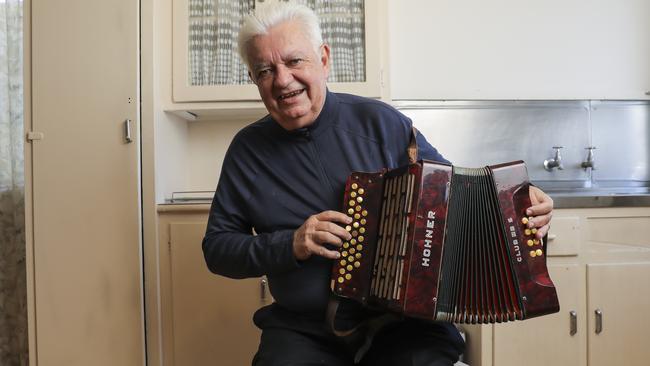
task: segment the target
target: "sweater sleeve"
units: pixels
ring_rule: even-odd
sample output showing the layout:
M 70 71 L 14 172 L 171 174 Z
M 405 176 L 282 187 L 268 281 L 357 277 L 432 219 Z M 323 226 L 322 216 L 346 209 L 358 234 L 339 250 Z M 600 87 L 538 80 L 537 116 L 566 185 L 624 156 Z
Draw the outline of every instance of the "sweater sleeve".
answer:
M 443 157 L 426 139 L 418 130 L 416 137 L 416 140 L 418 148 L 418 158 L 450 164 L 452 163 Z
M 247 203 L 250 199 L 250 190 L 246 187 L 253 182 L 255 173 L 246 157 L 245 151 L 234 153 L 232 143 L 224 160 L 222 171 L 212 204 L 207 225 L 206 233 L 202 243 L 202 247 L 206 264 L 211 272 L 232 278 L 258 277 L 262 275 L 271 275 L 288 271 L 299 266 L 293 254 L 293 236 L 294 230 L 282 230 L 269 233 L 253 234 L 253 226 L 247 214 Z

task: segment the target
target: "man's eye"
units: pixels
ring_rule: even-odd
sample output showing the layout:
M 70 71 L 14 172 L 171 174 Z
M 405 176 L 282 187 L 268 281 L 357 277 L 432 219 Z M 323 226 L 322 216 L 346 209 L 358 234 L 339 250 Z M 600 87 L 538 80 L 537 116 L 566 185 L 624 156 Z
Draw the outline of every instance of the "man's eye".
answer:
M 297 58 L 289 61 L 288 65 L 291 66 L 297 66 L 301 64 L 304 60 L 299 58 Z
M 270 75 L 271 73 L 271 69 L 262 69 L 257 72 L 257 76 L 258 78 L 262 78 Z

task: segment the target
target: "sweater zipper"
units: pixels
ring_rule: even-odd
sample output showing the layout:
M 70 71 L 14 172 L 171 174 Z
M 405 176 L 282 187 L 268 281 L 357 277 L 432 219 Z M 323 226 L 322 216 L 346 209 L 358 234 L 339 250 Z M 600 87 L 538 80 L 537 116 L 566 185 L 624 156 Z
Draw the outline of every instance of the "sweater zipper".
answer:
M 322 181 L 326 183 L 332 193 L 334 192 L 332 185 L 329 178 L 326 173 L 318 154 L 317 149 L 310 130 L 307 130 L 305 136 L 309 144 L 312 155 L 312 159 L 317 166 Z

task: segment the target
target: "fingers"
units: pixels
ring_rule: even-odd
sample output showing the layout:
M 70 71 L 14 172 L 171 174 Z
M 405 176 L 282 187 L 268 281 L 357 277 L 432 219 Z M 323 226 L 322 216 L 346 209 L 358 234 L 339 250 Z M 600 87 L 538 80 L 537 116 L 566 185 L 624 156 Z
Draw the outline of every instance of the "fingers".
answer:
M 532 216 L 542 215 L 547 214 L 551 212 L 553 208 L 553 200 L 548 195 L 538 188 L 530 185 L 529 194 L 532 206 L 527 209 L 527 215 Z
M 352 220 L 346 215 L 342 213 L 334 211 L 325 211 L 308 218 L 294 234 L 293 248 L 295 257 L 299 260 L 305 260 L 313 255 L 318 255 L 326 258 L 335 259 L 340 256 L 338 251 L 329 249 L 324 245 L 329 244 L 337 246 L 341 246 L 344 240 L 350 240 L 351 234 L 339 224 L 349 224 Z
M 529 190 L 530 196 L 532 206 L 526 210 L 526 214 L 530 216 L 528 224 L 527 224 L 529 228 L 537 228 L 536 237 L 540 239 L 544 237 L 547 234 L 550 227 L 550 222 L 552 217 L 553 201 L 547 194 L 537 187 L 531 186 Z
M 331 210 L 327 210 L 312 216 L 320 221 L 336 222 L 344 224 L 348 224 L 352 222 L 352 218 L 340 212 Z
M 537 233 L 535 235 L 536 238 L 541 239 L 547 234 L 550 228 L 550 225 L 548 224 L 537 229 Z

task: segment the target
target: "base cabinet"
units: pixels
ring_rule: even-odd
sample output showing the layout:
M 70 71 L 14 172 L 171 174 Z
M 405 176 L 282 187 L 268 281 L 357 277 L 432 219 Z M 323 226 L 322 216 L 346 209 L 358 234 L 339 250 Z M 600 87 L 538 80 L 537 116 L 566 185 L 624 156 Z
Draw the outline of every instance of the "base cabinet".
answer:
M 584 288 L 584 273 L 578 265 L 555 265 L 548 268 L 557 290 L 560 301 L 560 312 L 555 314 L 519 322 L 494 325 L 494 365 L 505 366 L 516 366 L 525 365 L 529 366 L 562 365 L 573 366 L 584 365 L 584 353 L 580 350 L 584 349 L 586 328 L 584 311 L 581 311 L 581 299 Z
M 645 334 L 650 327 L 650 223 L 650 208 L 607 208 L 603 209 L 556 210 L 550 233 L 548 267 L 560 301 L 560 313 L 520 322 L 493 325 L 491 334 L 485 331 L 481 333 L 481 342 L 492 342 L 491 357 L 481 354 L 480 362 L 471 366 L 486 365 L 499 366 L 520 365 L 603 366 L 618 365 L 635 366 L 648 365 L 650 358 L 650 349 Z
M 650 328 L 650 262 L 643 263 L 605 264 L 587 265 L 588 309 L 588 366 L 607 366 L 614 365 L 637 366 L 647 366 L 650 362 L 650 350 L 647 333 Z
M 206 227 L 209 205 L 191 205 L 192 207 L 171 206 L 159 213 L 159 225 L 162 331 L 164 364 L 180 366 L 191 365 L 212 365 L 237 366 L 250 364 L 258 346 L 260 333 L 252 321 L 252 315 L 257 309 L 271 302 L 263 279 L 253 279 L 235 280 L 213 274 L 208 270 L 203 257 L 201 244 Z
M 560 303 L 559 313 L 519 322 L 468 327 L 468 351 L 464 360 L 472 366 L 547 366 L 607 366 L 614 365 L 647 366 L 650 354 L 645 333 L 650 326 L 650 209 L 646 208 L 556 210 L 548 246 L 548 268 L 557 290 Z M 263 279 L 231 280 L 208 272 L 202 253 L 201 243 L 206 227 L 209 205 L 161 205 L 159 209 L 160 288 L 162 355 L 165 365 L 213 365 L 236 366 L 250 364 L 258 346 L 260 331 L 251 323 L 254 311 L 272 301 Z

